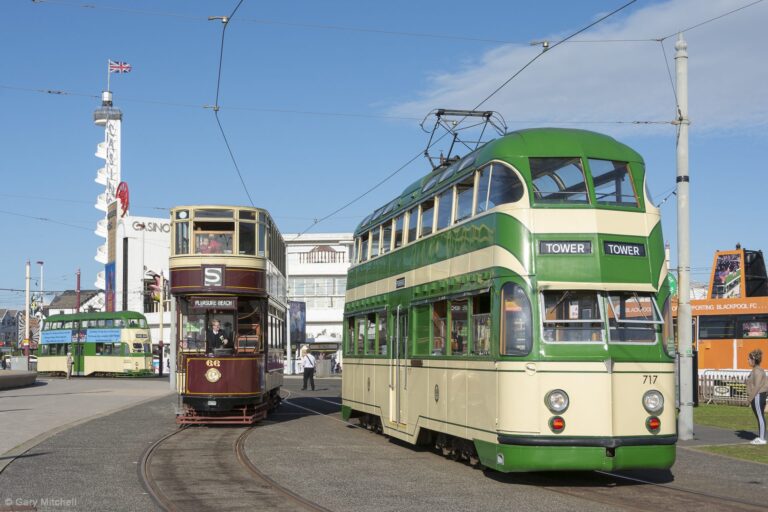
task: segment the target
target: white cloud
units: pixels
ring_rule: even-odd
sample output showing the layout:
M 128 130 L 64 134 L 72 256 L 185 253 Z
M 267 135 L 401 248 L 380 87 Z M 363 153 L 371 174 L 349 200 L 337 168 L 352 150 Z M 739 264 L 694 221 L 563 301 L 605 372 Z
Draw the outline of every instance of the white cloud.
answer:
M 522 126 L 575 122 L 629 121 L 669 121 L 675 116 L 675 101 L 660 42 L 596 43 L 574 43 L 561 44 L 541 57 L 482 107 L 501 112 L 512 129 Z M 689 113 L 696 130 L 709 132 L 742 129 L 765 129 L 768 125 L 768 70 L 764 55 L 768 47 L 768 5 L 767 1 L 684 33 L 689 55 Z M 541 50 L 527 45 L 504 45 L 488 51 L 463 67 L 427 77 L 428 86 L 417 99 L 392 107 L 389 114 L 418 117 L 435 108 L 473 108 Z M 610 19 L 576 38 L 586 40 L 660 38 L 747 4 L 747 0 L 672 0 L 631 11 L 622 18 Z M 674 78 L 675 35 L 664 42 L 671 73 Z M 548 39 L 556 41 L 579 27 L 568 27 L 563 34 L 551 34 Z M 641 130 L 650 133 L 655 129 L 626 127 L 619 130 Z

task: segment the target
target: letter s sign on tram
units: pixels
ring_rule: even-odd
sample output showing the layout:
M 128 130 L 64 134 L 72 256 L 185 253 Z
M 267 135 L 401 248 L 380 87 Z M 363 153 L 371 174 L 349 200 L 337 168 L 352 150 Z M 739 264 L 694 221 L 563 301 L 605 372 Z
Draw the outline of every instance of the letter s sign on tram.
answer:
M 223 267 L 203 267 L 204 277 L 204 286 L 222 286 L 223 282 Z

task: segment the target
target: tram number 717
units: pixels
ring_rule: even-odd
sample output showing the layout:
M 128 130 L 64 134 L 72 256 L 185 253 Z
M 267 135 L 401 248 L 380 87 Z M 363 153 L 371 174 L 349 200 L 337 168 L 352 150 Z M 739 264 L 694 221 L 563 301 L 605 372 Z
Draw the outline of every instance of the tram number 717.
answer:
M 644 374 L 643 377 L 643 384 L 650 384 L 652 385 L 656 383 L 658 375 L 654 375 Z

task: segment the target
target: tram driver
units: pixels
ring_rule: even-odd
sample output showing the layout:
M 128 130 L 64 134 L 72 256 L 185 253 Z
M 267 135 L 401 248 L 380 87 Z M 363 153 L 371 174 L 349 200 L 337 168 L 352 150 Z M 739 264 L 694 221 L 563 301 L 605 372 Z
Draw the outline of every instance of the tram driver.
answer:
M 205 334 L 206 340 L 206 353 L 212 354 L 215 349 L 222 348 L 229 349 L 233 349 L 234 345 L 228 333 L 221 328 L 220 320 L 214 319 L 211 323 L 211 328 L 207 330 Z

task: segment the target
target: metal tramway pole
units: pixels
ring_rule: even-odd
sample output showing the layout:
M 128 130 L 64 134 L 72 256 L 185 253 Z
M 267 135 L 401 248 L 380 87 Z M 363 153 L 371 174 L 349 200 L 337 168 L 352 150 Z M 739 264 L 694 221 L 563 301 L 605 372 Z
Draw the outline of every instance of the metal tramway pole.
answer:
M 692 316 L 690 300 L 690 230 L 689 171 L 688 136 L 690 122 L 688 118 L 688 63 L 687 44 L 680 33 L 675 46 L 676 80 L 676 87 L 678 107 L 677 174 L 676 178 L 678 225 L 677 231 L 678 245 L 678 321 L 680 408 L 678 423 L 678 436 L 680 440 L 689 440 L 693 438 L 693 389 Z

